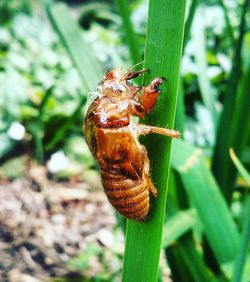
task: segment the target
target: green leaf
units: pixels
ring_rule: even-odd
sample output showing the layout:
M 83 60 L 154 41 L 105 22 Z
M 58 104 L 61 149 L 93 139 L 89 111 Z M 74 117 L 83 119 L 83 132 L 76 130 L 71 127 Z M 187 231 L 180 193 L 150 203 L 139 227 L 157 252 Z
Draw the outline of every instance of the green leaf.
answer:
M 92 51 L 84 40 L 82 30 L 81 32 L 80 28 L 70 16 L 69 12 L 66 5 L 61 3 L 52 5 L 48 5 L 47 8 L 48 14 L 52 22 L 60 37 L 71 57 L 79 73 L 85 87 L 85 91 L 89 91 L 93 90 L 100 80 L 102 76 L 102 69 Z
M 130 15 L 129 6 L 129 2 L 126 0 L 117 0 L 115 1 L 122 19 L 126 37 L 130 54 L 133 64 L 135 64 L 139 63 L 142 59 L 140 55 L 140 48 L 139 41 L 134 31 L 133 26 L 131 22 Z
M 230 145 L 235 151 L 240 158 L 244 151 L 245 145 L 246 145 L 250 127 L 250 110 L 249 112 L 250 106 L 249 92 L 250 86 L 250 63 L 248 67 L 245 74 L 240 78 L 239 83 L 233 116 L 231 124 L 231 130 L 229 138 L 230 138 Z M 236 177 L 236 170 L 230 159 L 227 165 L 226 176 L 225 180 L 227 184 L 227 187 L 231 188 L 231 194 L 233 190 L 233 185 L 235 181 Z M 250 58 L 250 53 L 248 58 Z M 229 154 L 227 156 L 229 159 Z
M 243 165 L 242 165 L 240 161 L 236 155 L 233 149 L 231 147 L 230 149 L 230 156 L 238 171 L 244 179 L 245 179 L 249 186 L 250 186 L 250 175 Z
M 66 5 L 60 3 L 55 5 L 47 4 L 46 6 L 49 17 L 52 22 L 74 63 L 79 73 L 83 83 L 85 95 L 81 97 L 79 103 L 73 112 L 72 115 L 59 130 L 57 130 L 54 136 L 48 144 L 45 149 L 50 150 L 56 146 L 65 135 L 67 131 L 71 128 L 73 122 L 79 114 L 87 100 L 86 94 L 91 91 L 93 91 L 100 80 L 102 76 L 102 72 L 101 68 L 92 51 L 89 47 L 84 40 L 82 32 L 77 24 L 71 18 L 67 9 Z
M 227 262 L 235 258 L 239 243 L 239 235 L 226 203 L 212 174 L 207 166 L 202 152 L 200 149 L 196 149 L 183 141 L 177 140 L 173 143 L 172 149 L 171 166 L 179 172 L 190 200 L 198 215 L 203 226 L 204 232 L 213 250 L 218 261 L 221 263 Z
M 185 211 L 181 211 L 177 212 L 175 216 L 174 216 L 168 221 L 164 227 L 164 233 L 162 245 L 163 247 L 164 248 L 174 243 L 182 236 L 193 228 L 196 223 L 197 225 L 197 216 L 195 210 L 189 210 Z
M 174 261 L 180 261 L 182 262 L 174 272 L 173 279 L 174 281 L 189 282 L 189 281 L 196 282 L 209 282 L 213 281 L 213 276 L 210 270 L 209 270 L 204 262 L 200 253 L 195 246 L 194 241 L 190 233 L 189 233 L 184 236 L 177 242 L 174 251 L 173 249 L 174 254 L 178 255 Z M 187 268 L 187 270 L 184 270 L 184 276 L 182 272 L 184 264 Z
M 183 43 L 184 49 L 187 44 L 187 43 L 190 38 L 190 33 L 193 22 L 194 17 L 197 7 L 199 3 L 199 0 L 192 0 L 192 2 L 190 6 L 189 11 L 188 17 L 185 24 L 184 43 L 183 41 Z
M 218 113 L 216 109 L 216 103 L 215 92 L 211 85 L 209 80 L 207 76 L 207 67 L 206 50 L 205 33 L 205 29 L 202 16 L 200 12 L 196 14 L 194 24 L 192 30 L 192 35 L 193 41 L 195 48 L 194 55 L 196 63 L 198 67 L 198 74 L 197 72 L 199 86 L 201 93 L 202 99 L 206 107 L 209 111 L 211 115 L 212 121 L 213 119 L 214 131 L 216 128 L 218 116 Z
M 175 128 L 179 130 L 180 132 L 184 132 L 186 119 L 185 111 L 184 98 L 185 97 L 183 80 L 180 76 L 178 91 L 177 106 L 176 113 Z M 190 6 L 188 15 L 187 19 L 185 23 L 185 29 L 183 43 L 183 53 L 185 52 L 185 48 L 190 38 L 190 33 L 193 22 L 193 21 L 197 6 L 198 6 L 199 0 L 193 0 Z
M 233 28 L 231 24 L 230 19 L 228 15 L 228 10 L 223 0 L 219 0 L 219 4 L 220 4 L 223 10 L 226 24 L 226 28 L 231 41 L 232 45 L 235 45 L 235 40 L 234 35 Z
M 168 0 L 151 0 L 149 3 L 149 14 L 146 40 L 145 61 L 145 67 L 150 70 L 149 74 L 145 75 L 144 80 L 146 84 L 151 80 L 160 76 L 166 77 L 168 81 L 162 88 L 162 92 L 154 111 L 143 122 L 155 125 L 172 127 L 174 122 L 178 81 L 182 48 L 185 7 L 185 1 L 183 0 L 176 2 Z M 159 195 L 157 199 L 152 199 L 151 204 L 150 217 L 147 223 L 143 224 L 137 222 L 129 221 L 127 229 L 125 255 L 123 269 L 123 281 L 148 281 L 152 282 L 157 280 L 158 272 L 158 268 L 165 211 L 169 166 L 170 149 L 171 139 L 160 136 L 146 136 L 145 141 L 149 155 L 151 164 L 152 178 L 156 186 Z
M 216 145 L 214 153 L 212 169 L 216 179 L 222 190 L 228 202 L 230 201 L 233 190 L 235 179 L 235 170 L 232 165 L 228 154 L 230 147 L 234 148 L 237 154 L 241 155 L 244 147 L 244 139 L 249 129 L 249 102 L 250 100 L 248 96 L 249 90 L 249 71 L 247 72 L 244 84 L 246 85 L 240 87 L 245 93 L 239 89 L 239 83 L 241 79 L 241 53 L 245 30 L 246 32 L 246 14 L 248 10 L 249 0 L 245 0 L 241 12 L 241 21 L 239 29 L 239 34 L 234 52 L 234 56 L 233 60 L 232 69 L 227 87 L 226 95 L 223 110 L 218 128 L 218 131 Z M 246 116 L 242 115 L 242 113 L 248 114 Z M 244 122 L 242 125 L 239 121 Z M 238 98 L 241 102 L 237 101 Z M 240 108 L 243 107 L 244 111 Z M 238 137 L 243 135 L 243 137 Z M 237 146 L 237 151 L 235 148 Z M 234 106 L 237 105 L 237 108 Z
M 233 275 L 232 281 L 234 282 L 241 281 L 241 278 L 243 274 L 244 266 L 246 262 L 250 241 L 250 198 L 248 195 L 247 197 L 244 210 L 245 212 L 245 219 L 243 224 L 243 228 L 242 237 L 240 243 L 240 247 L 238 255 L 235 261 L 235 265 Z M 230 156 L 233 161 L 239 172 L 246 181 L 250 187 L 250 175 L 241 163 L 237 157 L 232 149 L 230 149 Z
M 245 210 L 245 213 L 243 225 L 243 229 L 241 238 L 239 251 L 236 258 L 235 263 L 234 271 L 233 273 L 232 282 L 236 282 L 241 281 L 242 276 L 243 276 L 244 267 L 246 263 L 247 256 L 250 244 L 250 196 L 247 196 L 245 207 L 244 212 Z
M 184 92 L 183 81 L 182 77 L 180 77 L 178 91 L 177 106 L 176 111 L 175 128 L 181 132 L 184 132 L 185 126 L 186 117 L 185 113 L 184 96 Z
M 250 272 L 250 255 L 249 252 L 246 260 L 243 274 L 242 279 L 237 281 L 244 282 L 249 282 Z M 232 261 L 222 265 L 222 266 L 223 271 L 228 278 L 232 277 L 234 269 L 235 261 Z

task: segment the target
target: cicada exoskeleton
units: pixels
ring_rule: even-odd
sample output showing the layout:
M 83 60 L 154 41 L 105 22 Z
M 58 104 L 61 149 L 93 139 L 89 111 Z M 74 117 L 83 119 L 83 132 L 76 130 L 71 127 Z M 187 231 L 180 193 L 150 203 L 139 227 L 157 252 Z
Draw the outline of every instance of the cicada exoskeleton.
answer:
M 115 70 L 108 72 L 99 84 L 97 96 L 88 108 L 84 127 L 85 137 L 88 145 L 92 153 L 100 165 L 102 183 L 105 192 L 110 202 L 116 209 L 119 212 L 127 218 L 138 221 L 142 221 L 146 219 L 149 211 L 149 195 L 150 191 L 156 197 L 157 191 L 150 179 L 150 167 L 146 149 L 138 140 L 139 135 L 145 135 L 151 133 L 156 133 L 176 138 L 179 137 L 179 132 L 171 129 L 162 128 L 135 123 L 131 120 L 131 116 L 137 116 L 141 118 L 151 111 L 155 104 L 158 96 L 160 92 L 159 87 L 163 82 L 163 78 L 156 78 L 147 86 L 137 87 L 131 84 L 129 80 L 148 70 L 144 69 L 136 72 L 131 72 L 123 74 L 119 71 Z

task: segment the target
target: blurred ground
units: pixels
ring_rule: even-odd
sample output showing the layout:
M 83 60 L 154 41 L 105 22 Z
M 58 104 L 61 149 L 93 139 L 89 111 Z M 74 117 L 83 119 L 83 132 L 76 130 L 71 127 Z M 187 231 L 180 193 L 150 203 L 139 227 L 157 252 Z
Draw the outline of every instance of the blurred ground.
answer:
M 28 171 L 25 177 L 11 182 L 2 179 L 0 185 L 0 236 L 1 240 L 0 245 L 0 281 L 48 281 L 49 277 L 71 276 L 75 274 L 68 262 L 78 255 L 88 251 L 90 244 L 97 245 L 103 248 L 112 244 L 113 236 L 111 232 L 115 222 L 114 213 L 105 196 L 102 189 L 92 189 L 89 184 L 79 183 L 76 181 L 57 183 L 47 178 L 45 167 L 33 165 Z M 98 260 L 93 263 L 94 268 L 87 265 L 88 271 L 84 273 L 93 277 L 95 271 L 99 271 Z M 96 180 L 95 187 L 100 186 Z

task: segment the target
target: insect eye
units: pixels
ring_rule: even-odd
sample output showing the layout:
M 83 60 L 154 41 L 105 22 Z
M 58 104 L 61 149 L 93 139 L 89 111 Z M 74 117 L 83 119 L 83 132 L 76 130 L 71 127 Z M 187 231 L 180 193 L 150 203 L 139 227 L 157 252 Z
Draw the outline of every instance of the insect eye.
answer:
M 160 89 L 159 90 L 159 85 L 158 84 L 154 84 L 154 89 L 155 91 L 159 91 Z

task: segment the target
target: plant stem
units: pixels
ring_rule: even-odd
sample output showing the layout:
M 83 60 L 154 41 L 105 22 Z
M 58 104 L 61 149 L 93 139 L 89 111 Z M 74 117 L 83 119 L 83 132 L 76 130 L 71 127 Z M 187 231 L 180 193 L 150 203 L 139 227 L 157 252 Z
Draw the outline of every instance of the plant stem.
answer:
M 156 77 L 162 76 L 167 78 L 167 83 L 163 85 L 159 100 L 153 112 L 147 116 L 144 122 L 149 124 L 172 128 L 174 122 L 179 72 L 183 38 L 185 6 L 185 0 L 180 0 L 176 2 L 169 0 L 150 0 L 149 5 L 149 13 L 146 42 L 145 59 L 145 67 L 150 70 L 149 74 L 145 75 L 145 84 Z M 128 221 L 125 255 L 123 269 L 123 281 L 148 281 L 152 282 L 157 281 L 159 260 L 163 227 L 164 222 L 169 170 L 169 164 L 171 139 L 160 136 L 152 135 L 147 137 L 145 141 L 151 162 L 152 180 L 158 191 L 158 198 L 151 201 L 150 217 L 147 223 L 141 223 Z

